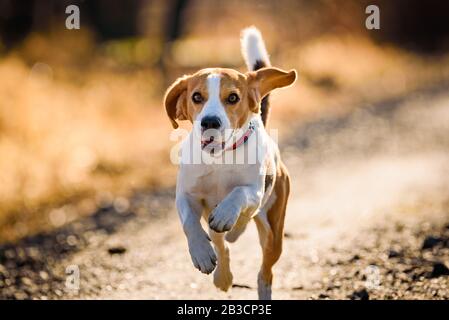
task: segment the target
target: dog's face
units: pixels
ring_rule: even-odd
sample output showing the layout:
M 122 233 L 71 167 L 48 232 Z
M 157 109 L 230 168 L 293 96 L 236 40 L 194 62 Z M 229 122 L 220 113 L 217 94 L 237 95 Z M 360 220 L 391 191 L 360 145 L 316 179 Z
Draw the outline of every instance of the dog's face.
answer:
M 253 113 L 259 113 L 261 99 L 274 89 L 290 85 L 296 80 L 296 72 L 292 70 L 288 72 L 275 68 L 261 68 L 257 71 L 244 74 L 231 69 L 216 68 L 212 69 L 204 69 L 192 75 L 182 77 L 176 80 L 167 90 L 164 101 L 167 113 L 174 128 L 178 127 L 176 120 L 190 120 L 193 124 L 193 130 L 200 135 L 203 145 L 221 144 L 226 141 L 232 130 L 241 128 Z

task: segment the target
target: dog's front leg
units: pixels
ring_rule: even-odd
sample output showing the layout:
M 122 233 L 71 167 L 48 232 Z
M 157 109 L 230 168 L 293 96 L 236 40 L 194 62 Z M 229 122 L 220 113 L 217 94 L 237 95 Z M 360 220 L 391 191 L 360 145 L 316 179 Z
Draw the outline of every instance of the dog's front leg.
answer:
M 201 216 L 201 204 L 186 194 L 177 194 L 176 199 L 176 204 L 183 228 L 185 234 L 187 238 L 190 255 L 194 266 L 202 272 L 208 274 L 214 270 L 217 262 L 217 258 L 213 248 L 211 245 L 209 236 L 202 227 L 200 222 Z
M 235 225 L 241 213 L 245 213 L 247 219 L 249 220 L 254 212 L 260 205 L 262 197 L 262 193 L 257 186 L 238 186 L 240 187 L 235 187 L 211 213 L 209 217 L 209 225 L 211 229 L 217 232 L 223 232 L 231 230 Z

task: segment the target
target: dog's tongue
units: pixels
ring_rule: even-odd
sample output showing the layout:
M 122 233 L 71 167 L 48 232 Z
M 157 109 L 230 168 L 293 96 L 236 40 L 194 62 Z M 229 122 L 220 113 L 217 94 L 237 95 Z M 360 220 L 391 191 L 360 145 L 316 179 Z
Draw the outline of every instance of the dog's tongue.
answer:
M 214 141 L 214 136 L 209 136 L 211 137 L 203 137 L 202 139 L 202 143 L 210 143 Z
M 214 141 L 214 137 L 212 136 L 207 139 L 202 139 L 201 143 L 203 148 L 205 147 Z

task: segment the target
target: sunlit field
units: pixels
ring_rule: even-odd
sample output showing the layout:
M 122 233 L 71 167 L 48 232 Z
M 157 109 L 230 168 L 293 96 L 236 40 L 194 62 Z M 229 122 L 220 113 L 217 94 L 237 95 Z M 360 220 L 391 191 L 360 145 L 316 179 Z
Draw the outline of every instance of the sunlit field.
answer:
M 283 231 L 282 255 L 274 267 L 273 299 L 448 299 L 449 253 L 449 50 L 448 3 L 436 0 L 374 0 L 317 1 L 301 0 L 189 0 L 69 1 L 80 8 L 80 28 L 67 28 L 66 0 L 26 1 L 0 0 L 0 299 L 254 299 L 258 294 L 257 273 L 262 255 L 257 226 L 251 222 L 239 241 L 230 245 L 232 274 L 221 279 L 218 263 L 218 288 L 192 265 L 190 248 L 177 215 L 175 196 L 177 166 L 169 160 L 180 146 L 163 104 L 165 90 L 179 77 L 207 67 L 225 67 L 247 72 L 241 51 L 240 34 L 245 27 L 254 26 L 261 31 L 273 66 L 299 72 L 295 85 L 271 92 L 268 132 L 275 135 L 291 184 Z M 374 2 L 380 9 L 379 28 L 369 28 L 366 8 Z M 70 284 L 76 268 L 81 274 L 75 287 Z M 181 129 L 192 129 L 188 121 L 180 122 Z M 206 218 L 202 227 L 214 227 Z M 220 179 L 210 184 L 220 188 Z
M 153 35 L 108 41 L 98 44 L 93 33 L 86 29 L 73 32 L 54 25 L 48 34 L 32 33 L 17 47 L 0 57 L 0 240 L 9 240 L 53 226 L 59 226 L 85 214 L 92 213 L 101 201 L 119 199 L 134 190 L 173 186 L 175 167 L 169 163 L 169 150 L 176 143 L 168 139 L 171 128 L 162 104 L 163 93 L 168 84 L 178 76 L 208 66 L 234 67 L 245 71 L 239 50 L 239 29 L 250 24 L 257 24 L 264 34 L 273 64 L 283 68 L 297 68 L 300 76 L 298 83 L 292 88 L 273 94 L 272 128 L 281 130 L 281 139 L 288 139 L 289 130 L 308 120 L 339 114 L 441 83 L 449 78 L 449 60 L 448 56 L 425 57 L 388 44 L 377 43 L 366 35 L 345 30 L 318 33 L 313 37 L 305 37 L 295 41 L 288 25 L 280 25 L 274 31 L 265 18 L 269 9 L 264 7 L 250 16 L 243 6 L 237 23 L 231 28 L 227 28 L 229 22 L 238 18 L 224 17 L 213 32 L 199 22 L 189 27 L 187 33 L 171 44 L 169 50 Z M 282 40 L 276 33 L 288 31 Z M 200 5 L 191 10 L 206 10 Z M 307 28 L 317 28 L 312 22 Z
M 151 64 L 151 43 L 144 39 L 116 41 L 97 48 L 88 33 L 74 34 L 56 31 L 46 38 L 36 34 L 30 36 L 21 47 L 0 59 L 0 198 L 0 239 L 7 240 L 50 226 L 59 226 L 95 209 L 99 201 L 121 197 L 136 189 L 171 186 L 174 182 L 175 167 L 169 163 L 169 150 L 176 143 L 168 139 L 171 128 L 162 104 L 163 91 L 168 83 L 157 66 Z M 390 46 L 377 45 L 367 38 L 347 34 L 343 35 L 327 35 L 301 43 L 285 45 L 275 37 L 266 37 L 267 46 L 275 53 L 271 56 L 274 66 L 299 69 L 300 79 L 296 86 L 274 95 L 271 127 L 282 130 L 282 140 L 287 138 L 288 130 L 309 119 L 347 112 L 356 107 L 365 106 L 446 81 L 449 77 L 449 57 L 424 58 Z M 172 79 L 194 69 L 199 62 L 206 60 L 205 66 L 232 65 L 245 72 L 239 49 L 238 32 L 231 32 L 226 39 L 209 34 L 196 34 L 177 41 L 174 46 L 180 52 L 190 52 L 188 56 L 175 53 L 174 64 L 168 77 Z

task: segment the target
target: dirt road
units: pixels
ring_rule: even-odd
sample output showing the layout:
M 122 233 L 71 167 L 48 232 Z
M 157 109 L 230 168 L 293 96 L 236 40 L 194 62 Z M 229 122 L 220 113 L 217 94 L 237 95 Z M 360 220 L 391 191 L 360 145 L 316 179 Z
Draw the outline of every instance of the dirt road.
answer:
M 363 108 L 355 113 L 337 118 L 323 119 L 301 126 L 291 140 L 281 140 L 283 155 L 292 176 L 293 186 L 286 221 L 286 235 L 283 255 L 275 268 L 273 299 L 342 298 L 363 299 L 396 298 L 449 298 L 449 136 L 449 96 L 446 88 L 440 89 Z M 162 190 L 157 193 L 140 192 L 130 199 L 102 200 L 98 213 L 54 232 L 25 239 L 19 243 L 0 246 L 0 298 L 33 299 L 73 298 L 118 299 L 257 299 L 256 278 L 260 260 L 260 252 L 255 226 L 251 225 L 239 241 L 231 246 L 231 261 L 235 285 L 228 293 L 220 292 L 212 285 L 212 276 L 201 275 L 191 264 L 186 242 L 173 206 L 173 190 Z M 79 270 L 80 280 L 78 291 L 66 283 L 68 270 Z

